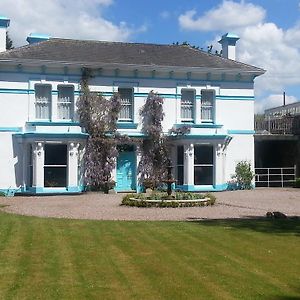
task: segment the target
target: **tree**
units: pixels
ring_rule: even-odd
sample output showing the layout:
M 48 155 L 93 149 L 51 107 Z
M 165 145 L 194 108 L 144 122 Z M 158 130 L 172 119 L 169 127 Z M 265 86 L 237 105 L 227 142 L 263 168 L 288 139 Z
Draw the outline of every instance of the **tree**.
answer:
M 84 156 L 85 184 L 94 190 L 104 190 L 106 193 L 114 184 L 111 179 L 112 171 L 115 167 L 117 152 L 118 137 L 117 130 L 117 121 L 121 106 L 120 102 L 120 98 L 118 94 L 114 94 L 108 101 L 102 94 L 91 92 L 89 88 L 88 82 L 91 77 L 91 71 L 85 68 L 83 71 L 81 83 L 80 82 L 81 93 L 77 104 L 80 123 L 89 135 L 87 142 Z
M 140 175 L 142 185 L 145 180 L 151 181 L 155 188 L 164 179 L 166 178 L 167 167 L 170 163 L 166 137 L 163 135 L 162 126 L 162 122 L 164 118 L 163 105 L 163 99 L 158 94 L 151 91 L 148 96 L 146 101 L 140 112 L 142 120 L 142 131 L 146 137 L 141 144 L 141 159 L 138 168 Z
M 9 50 L 14 49 L 12 40 L 11 39 L 7 31 L 6 33 L 6 50 Z

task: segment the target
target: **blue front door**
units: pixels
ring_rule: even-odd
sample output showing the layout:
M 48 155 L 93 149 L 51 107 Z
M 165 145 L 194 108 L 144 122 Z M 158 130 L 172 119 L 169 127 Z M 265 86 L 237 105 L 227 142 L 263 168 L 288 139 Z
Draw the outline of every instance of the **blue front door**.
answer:
M 119 191 L 129 191 L 136 190 L 136 153 L 133 151 L 123 151 L 125 152 L 120 152 L 117 161 L 117 174 L 116 190 Z

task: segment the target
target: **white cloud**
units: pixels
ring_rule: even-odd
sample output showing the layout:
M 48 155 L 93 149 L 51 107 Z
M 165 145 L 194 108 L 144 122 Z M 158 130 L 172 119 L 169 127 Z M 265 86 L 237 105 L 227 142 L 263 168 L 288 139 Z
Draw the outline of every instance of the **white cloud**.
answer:
M 171 17 L 171 13 L 168 11 L 163 11 L 159 14 L 162 19 L 169 19 Z
M 243 27 L 256 24 L 262 21 L 265 17 L 265 11 L 262 7 L 247 3 L 243 1 L 239 3 L 237 2 L 224 0 L 219 6 L 210 10 L 206 12 L 200 17 L 196 17 L 196 10 L 190 10 L 179 16 L 179 23 L 182 29 L 190 30 L 207 31 L 211 31 L 218 30 L 222 27 L 222 30 L 229 30 L 235 29 L 239 27 Z
M 178 23 L 185 29 L 202 31 L 204 30 L 209 31 L 213 30 L 219 33 L 209 44 L 213 44 L 215 49 L 218 49 L 217 42 L 222 34 L 229 30 L 240 35 L 240 39 L 237 44 L 237 60 L 263 68 L 267 71 L 265 75 L 258 77 L 255 81 L 255 91 L 258 99 L 265 102 L 258 105 L 258 109 L 269 106 L 268 101 L 273 105 L 277 105 L 275 99 L 279 99 L 279 95 L 289 86 L 300 85 L 300 23 L 286 30 L 282 29 L 274 23 L 265 21 L 265 11 L 259 6 L 242 1 L 238 3 L 224 0 L 220 6 L 208 11 L 197 19 L 188 12 L 184 14 L 186 22 L 182 23 L 182 15 Z M 230 7 L 231 11 L 230 17 L 224 17 L 221 21 L 217 21 L 216 17 L 221 17 L 222 9 Z M 238 18 L 238 14 L 246 19 L 244 23 Z M 271 96 L 263 99 L 261 98 L 268 92 Z M 253 16 L 255 11 L 259 13 L 257 17 Z M 235 20 L 230 19 L 236 16 Z M 294 97 L 289 99 L 297 100 Z
M 283 105 L 283 94 L 273 94 L 271 95 L 270 95 L 261 101 L 256 102 L 255 105 L 255 113 L 263 113 L 265 109 L 276 107 Z M 288 104 L 293 103 L 297 101 L 297 98 L 293 96 L 290 96 L 286 95 L 285 99 L 285 103 Z
M 144 31 L 146 27 L 136 28 L 132 28 L 124 22 L 116 24 L 108 20 L 103 17 L 103 10 L 107 7 L 113 4 L 113 0 L 54 0 L 50 1 L 30 0 L 1 0 L 0 5 L 1 14 L 10 18 L 11 22 L 9 32 L 15 46 L 26 45 L 26 37 L 31 33 L 39 33 L 48 34 L 53 37 L 57 37 L 81 39 L 112 40 L 124 41 L 129 39 L 129 37 L 137 32 Z

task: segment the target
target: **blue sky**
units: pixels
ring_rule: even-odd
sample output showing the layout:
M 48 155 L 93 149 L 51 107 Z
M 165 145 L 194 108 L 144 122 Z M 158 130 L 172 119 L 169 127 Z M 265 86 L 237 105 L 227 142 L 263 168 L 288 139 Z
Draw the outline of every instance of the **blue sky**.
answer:
M 255 93 L 257 98 L 256 105 L 256 110 L 261 111 L 265 108 L 280 105 L 282 101 L 282 92 L 286 90 L 287 102 L 294 102 L 300 98 L 300 0 L 151 0 L 50 0 L 46 1 L 34 0 L 0 0 L 0 15 L 8 16 L 11 20 L 9 32 L 16 46 L 24 45 L 27 35 L 32 32 L 44 33 L 56 37 L 136 42 L 169 44 L 175 42 L 187 41 L 192 44 L 205 48 L 212 43 L 217 50 L 218 45 L 217 41 L 221 35 L 229 31 L 238 34 L 241 38 L 237 45 L 237 59 L 243 62 L 255 65 L 266 69 L 267 73 L 256 80 Z

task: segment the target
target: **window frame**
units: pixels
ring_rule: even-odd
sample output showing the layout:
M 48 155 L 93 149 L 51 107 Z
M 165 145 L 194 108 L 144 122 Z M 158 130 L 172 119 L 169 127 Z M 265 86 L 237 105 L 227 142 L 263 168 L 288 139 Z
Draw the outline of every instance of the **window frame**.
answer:
M 118 93 L 120 96 L 121 107 L 118 119 L 118 122 L 133 122 L 134 120 L 134 88 L 132 87 L 118 87 Z M 122 105 L 122 99 L 121 95 L 120 90 L 131 90 L 131 103 L 129 104 L 123 103 Z M 123 107 L 125 106 L 130 107 L 130 118 L 122 118 L 120 117 L 122 108 Z
M 35 98 L 34 102 L 35 112 L 35 119 L 38 120 L 46 120 L 51 121 L 52 119 L 52 106 L 53 102 L 52 91 L 52 85 L 49 83 L 36 83 L 34 84 Z M 37 100 L 37 95 L 36 88 L 39 86 L 45 86 L 50 87 L 50 96 L 49 101 L 46 102 L 46 101 Z M 48 118 L 44 118 L 40 117 L 37 116 L 37 104 L 44 104 L 42 103 L 47 103 L 48 105 Z
M 200 117 L 201 123 L 214 123 L 215 121 L 215 109 L 216 97 L 216 93 L 215 89 L 201 89 L 200 94 L 201 92 L 200 110 L 199 115 L 200 113 Z M 204 93 L 205 92 L 211 92 L 212 94 L 212 98 L 211 105 L 203 105 L 203 100 L 202 93 Z M 203 113 L 202 109 L 204 108 L 210 108 L 211 110 L 210 109 L 211 118 L 209 119 L 204 119 L 203 117 Z
M 195 121 L 195 115 L 196 97 L 196 90 L 192 88 L 182 88 L 181 91 L 180 108 L 180 116 L 181 122 L 186 123 L 194 123 Z M 182 96 L 183 92 L 193 92 L 193 100 L 191 104 L 183 104 L 182 101 L 183 103 L 183 98 Z M 192 110 L 191 115 L 192 113 L 192 118 L 183 118 L 182 115 L 183 115 L 182 113 L 183 105 L 186 107 L 190 107 Z
M 57 87 L 57 101 L 56 105 L 57 117 L 58 120 L 71 121 L 75 120 L 74 119 L 74 112 L 75 94 L 75 89 L 74 85 L 70 84 L 58 84 Z M 72 93 L 72 100 L 68 102 L 63 101 L 59 101 L 60 98 L 60 94 L 59 89 L 62 88 L 72 88 L 73 92 Z M 69 109 L 70 109 L 69 114 L 70 118 L 65 118 L 67 119 L 60 118 L 60 112 L 59 108 L 60 104 L 66 104 L 66 103 L 70 104 Z

